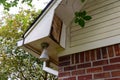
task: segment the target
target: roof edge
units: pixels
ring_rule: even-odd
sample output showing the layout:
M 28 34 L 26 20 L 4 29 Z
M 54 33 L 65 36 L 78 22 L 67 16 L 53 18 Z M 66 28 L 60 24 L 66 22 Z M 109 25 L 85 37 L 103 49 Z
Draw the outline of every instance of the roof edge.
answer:
M 38 16 L 32 23 L 24 33 L 22 37 L 23 38 L 25 38 L 25 34 L 29 31 L 36 22 L 45 12 L 50 6 L 54 1 L 55 0 L 51 0 L 41 12 L 39 16 L 38 14 Z

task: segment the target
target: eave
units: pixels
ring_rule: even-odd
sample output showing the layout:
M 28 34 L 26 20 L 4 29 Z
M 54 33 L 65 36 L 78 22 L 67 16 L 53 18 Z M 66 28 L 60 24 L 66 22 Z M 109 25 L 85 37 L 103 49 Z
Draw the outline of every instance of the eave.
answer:
M 40 45 L 43 42 L 47 42 L 51 45 L 50 46 L 48 49 L 50 58 L 50 61 L 56 64 L 58 64 L 58 56 L 57 56 L 60 51 L 64 50 L 64 49 L 66 46 L 66 32 L 67 26 L 68 28 L 70 24 L 74 17 L 74 13 L 75 11 L 79 11 L 82 7 L 81 2 L 80 4 L 80 0 L 52 0 L 48 7 L 46 9 L 38 18 L 26 32 L 23 36 L 23 39 L 19 41 L 18 42 L 18 46 L 20 46 L 27 51 L 30 52 L 30 53 L 38 58 L 39 58 L 39 57 L 41 53 L 42 49 Z M 63 26 L 61 35 L 61 39 L 59 44 L 55 42 L 55 41 L 51 39 L 50 34 L 51 29 L 50 29 L 51 27 L 54 15 L 54 14 L 58 14 L 56 15 L 60 17 L 59 18 L 63 21 Z M 42 31 L 44 32 L 38 32 L 41 30 L 45 30 L 46 32 Z M 68 3 L 65 2 L 67 1 Z

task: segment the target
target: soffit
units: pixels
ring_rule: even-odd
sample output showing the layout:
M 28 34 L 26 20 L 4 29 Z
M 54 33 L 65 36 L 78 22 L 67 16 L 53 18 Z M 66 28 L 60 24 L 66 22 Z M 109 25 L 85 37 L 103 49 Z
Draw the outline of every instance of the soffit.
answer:
M 62 1 L 57 8 L 56 7 L 55 13 L 59 16 L 66 26 L 68 26 L 73 19 L 74 18 L 74 14 L 76 11 L 80 11 L 80 10 L 84 4 L 80 2 L 82 1 L 78 0 L 62 0 Z

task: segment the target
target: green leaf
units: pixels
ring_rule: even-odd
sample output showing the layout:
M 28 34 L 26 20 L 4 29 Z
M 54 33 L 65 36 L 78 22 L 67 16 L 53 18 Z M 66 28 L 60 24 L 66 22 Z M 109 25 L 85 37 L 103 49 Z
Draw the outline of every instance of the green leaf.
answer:
M 80 17 L 80 12 L 75 12 L 75 16 L 77 17 Z
M 86 1 L 85 0 L 81 0 L 82 3 Z
M 86 26 L 85 25 L 85 21 L 83 19 L 79 19 L 79 25 L 82 27 Z
M 76 22 L 74 23 L 76 23 L 80 22 L 79 21 L 78 17 L 77 19 L 76 17 L 74 21 Z
M 32 7 L 32 4 L 30 3 L 27 4 L 31 7 Z
M 93 18 L 90 16 L 84 16 L 86 17 L 82 17 L 87 21 Z
M 86 16 L 87 12 L 86 14 L 86 11 L 82 11 L 81 13 L 80 11 L 80 15 L 82 18 Z

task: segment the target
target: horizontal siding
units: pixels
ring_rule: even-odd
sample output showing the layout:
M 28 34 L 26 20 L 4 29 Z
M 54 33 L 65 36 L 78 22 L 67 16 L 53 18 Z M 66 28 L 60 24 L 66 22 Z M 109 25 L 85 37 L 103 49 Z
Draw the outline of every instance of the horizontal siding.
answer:
M 93 36 L 83 39 L 71 42 L 71 47 L 76 46 L 83 44 L 84 44 L 95 41 L 105 39 L 110 37 L 114 37 L 115 36 L 120 35 L 120 29 L 116 29 L 118 30 L 113 30 L 105 33 L 101 33 L 103 34 Z
M 86 25 L 87 26 L 95 26 L 95 25 L 103 22 L 106 21 L 119 17 L 120 17 L 120 12 L 116 12 L 116 13 L 104 16 L 100 18 L 93 20 L 89 21 Z M 93 17 L 94 17 L 94 16 L 93 15 Z
M 113 2 L 111 6 L 111 4 L 109 4 L 104 7 L 100 7 L 100 8 L 93 11 L 90 11 L 88 12 L 86 8 L 85 10 L 90 14 L 89 15 L 93 16 L 93 18 L 92 20 L 96 19 L 94 17 L 95 16 L 99 16 L 99 14 L 102 14 L 107 15 L 103 13 L 106 12 L 107 14 L 111 14 L 109 12 L 113 13 L 114 12 L 115 12 L 115 9 L 120 7 L 120 1 L 116 0 L 118 1 Z M 79 29 L 81 28 L 77 27 L 71 26 L 71 31 L 74 31 Z M 113 12 L 111 11 L 112 9 L 113 11 Z M 86 27 L 88 27 L 87 24 Z M 118 10 L 120 11 L 119 8 Z M 115 0 L 111 0 L 113 1 Z M 94 6 L 93 5 L 93 7 L 94 7 Z
M 103 2 L 108 0 L 90 0 L 86 1 L 90 4 L 85 5 L 84 8 L 85 9 L 86 9 L 92 6 L 96 5 L 100 3 L 104 3 Z M 94 2 L 93 3 L 93 1 L 94 1 Z
M 116 2 L 119 2 L 119 0 L 106 0 L 100 3 L 99 2 L 96 4 L 87 8 L 87 11 L 93 11 L 100 8 L 104 7 L 108 5 L 110 5 Z M 94 4 L 94 1 L 93 2 Z M 92 2 L 91 1 L 91 3 L 92 3 Z
M 99 16 L 97 18 L 100 16 L 105 16 L 106 14 L 107 12 L 107 14 L 114 13 L 117 11 L 115 10 L 119 10 L 116 12 L 120 11 L 118 8 L 120 7 L 120 1 L 116 0 L 118 1 L 111 4 L 106 5 L 108 6 L 102 7 L 100 8 L 90 12 L 87 13 L 92 16 L 93 20 L 92 18 L 92 21 L 96 19 L 95 18 L 94 16 Z M 76 27 L 76 25 L 74 28 L 74 24 L 72 27 L 71 25 L 71 31 L 74 32 L 75 30 L 82 29 L 80 27 Z M 86 27 L 90 27 L 88 26 L 86 25 Z M 86 11 L 88 10 L 86 9 L 85 9 Z M 98 15 L 101 14 L 103 15 Z M 113 1 L 115 0 L 111 0 Z M 93 7 L 94 7 L 94 6 L 93 5 Z M 111 10 L 112 10 L 112 11 L 111 12 Z M 111 13 L 109 13 L 109 12 L 110 12 Z
M 106 27 L 108 26 L 109 28 L 110 25 L 117 24 L 120 22 L 120 17 L 119 17 L 106 21 L 103 22 L 95 25 L 95 26 L 86 27 L 82 29 L 79 29 L 75 31 L 71 32 L 71 37 L 79 35 L 84 34 L 88 32 L 94 31 L 94 30 Z M 76 27 L 80 27 L 78 26 L 73 26 Z
M 84 7 L 84 8 L 88 13 L 88 14 L 92 16 L 92 20 L 87 22 L 85 28 L 80 28 L 80 27 L 76 25 L 72 25 L 71 28 L 70 33 L 71 31 L 70 44 L 71 42 L 70 46 L 73 47 L 82 45 L 97 41 L 106 39 L 112 37 L 114 37 L 120 35 L 120 0 L 90 0 L 92 1 L 88 1 Z
M 119 15 L 120 10 L 120 6 L 118 7 L 112 8 L 112 12 L 111 9 L 105 11 L 100 13 L 97 13 L 97 15 L 93 15 L 93 17 L 91 21 L 93 21 L 99 18 L 106 17 L 107 15 L 111 15 L 110 16 L 117 14 L 118 13 Z M 108 17 L 109 17 L 109 16 L 108 16 Z
M 80 40 L 90 37 L 97 35 L 99 35 L 103 33 L 106 33 L 113 30 L 120 29 L 120 20 L 118 23 L 112 24 L 108 26 L 102 28 L 96 29 L 92 31 L 89 31 L 85 33 L 79 35 L 73 36 L 71 37 L 74 37 L 70 40 L 73 41 Z M 109 29 L 108 30 L 108 28 L 109 28 Z
M 115 1 L 116 2 L 111 3 L 97 9 L 91 11 L 87 11 L 90 15 L 94 15 L 105 11 L 110 10 L 119 6 L 120 6 L 119 1 Z M 104 7 L 105 7 L 105 8 L 104 9 Z M 114 0 L 113 0 L 113 1 L 114 1 Z

